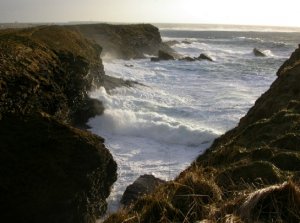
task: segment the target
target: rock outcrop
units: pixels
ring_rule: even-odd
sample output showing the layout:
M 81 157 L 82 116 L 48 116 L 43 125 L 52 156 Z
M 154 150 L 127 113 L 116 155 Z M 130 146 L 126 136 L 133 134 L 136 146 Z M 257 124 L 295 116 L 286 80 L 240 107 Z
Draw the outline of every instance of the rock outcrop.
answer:
M 260 97 L 244 118 L 241 119 L 237 127 L 229 131 L 215 141 L 211 147 L 173 181 L 165 184 L 159 188 L 152 194 L 139 200 L 125 213 L 112 215 L 106 222 L 121 222 L 125 219 L 141 220 L 143 222 L 151 222 L 154 218 L 156 222 L 165 222 L 164 218 L 172 222 L 239 222 L 243 223 L 254 222 L 300 222 L 300 211 L 299 207 L 300 195 L 300 157 L 299 153 L 300 131 L 300 49 L 299 47 L 278 71 L 278 77 L 267 92 Z
M 258 57 L 266 57 L 266 54 L 264 53 L 260 50 L 256 48 L 253 49 L 253 54 Z
M 204 60 L 213 61 L 213 59 L 205 54 L 201 53 L 197 59 L 200 60 Z
M 86 25 L 81 25 L 65 26 L 68 28 L 79 31 L 81 33 L 86 37 L 94 41 L 103 47 L 103 51 L 102 56 L 105 58 L 134 59 L 139 58 L 145 58 L 146 55 L 154 55 L 156 56 L 159 50 L 162 50 L 169 53 L 176 53 L 168 45 L 162 42 L 160 34 L 158 28 L 150 24 L 121 25 L 101 24 L 88 24 Z
M 58 26 L 45 26 L 18 30 L 1 30 L 0 35 L 0 168 L 0 205 L 2 212 L 2 221 L 7 222 L 95 222 L 96 218 L 105 213 L 106 207 L 106 202 L 111 186 L 116 179 L 116 164 L 108 150 L 104 146 L 103 139 L 88 132 L 72 127 L 73 124 L 82 125 L 86 119 L 103 111 L 102 103 L 88 98 L 88 91 L 102 84 L 105 77 L 102 62 L 100 58 L 101 47 L 87 40 L 78 32 Z
M 131 204 L 135 201 L 140 197 L 144 195 L 148 194 L 154 191 L 157 186 L 163 183 L 165 183 L 166 182 L 162 180 L 153 176 L 154 175 L 142 175 L 130 185 L 127 187 L 122 197 L 121 202 L 122 204 L 127 205 Z

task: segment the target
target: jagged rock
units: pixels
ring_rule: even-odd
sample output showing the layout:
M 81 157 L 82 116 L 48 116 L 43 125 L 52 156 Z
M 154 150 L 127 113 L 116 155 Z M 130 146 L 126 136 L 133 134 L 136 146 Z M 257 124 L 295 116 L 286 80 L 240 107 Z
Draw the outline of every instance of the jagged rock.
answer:
M 182 43 L 190 45 L 192 43 L 186 40 L 185 40 L 183 41 L 182 42 Z
M 152 57 L 149 59 L 153 62 L 159 62 L 161 60 L 157 57 Z
M 175 60 L 174 56 L 173 56 L 167 52 L 160 50 L 158 52 L 158 56 L 159 60 Z
M 164 42 L 165 44 L 171 47 L 175 45 L 181 43 L 179 41 L 175 40 L 172 40 Z
M 260 50 L 256 48 L 254 48 L 253 51 L 254 55 L 258 57 L 266 57 L 266 54 L 265 54 Z
M 196 58 L 188 57 L 185 57 L 178 59 L 182 61 L 187 61 L 192 62 L 198 60 Z
M 201 53 L 197 59 L 200 60 L 205 60 L 212 61 L 214 60 L 210 57 L 202 53 Z
M 143 195 L 148 194 L 154 191 L 157 186 L 165 182 L 165 181 L 155 177 L 152 175 L 143 175 L 138 178 L 138 179 L 134 181 L 134 183 L 128 186 L 125 191 L 122 197 L 121 202 L 122 204 L 127 205 L 131 204 L 132 203 L 137 200 L 137 199 Z

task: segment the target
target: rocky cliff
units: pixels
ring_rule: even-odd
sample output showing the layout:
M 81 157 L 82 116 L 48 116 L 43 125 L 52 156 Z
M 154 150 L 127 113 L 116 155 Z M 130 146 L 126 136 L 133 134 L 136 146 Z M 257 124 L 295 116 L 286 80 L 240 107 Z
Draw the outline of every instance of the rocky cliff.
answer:
M 108 150 L 104 146 L 103 139 L 88 132 L 74 128 L 73 124 L 81 125 L 88 118 L 103 111 L 102 103 L 88 98 L 88 91 L 102 84 L 105 77 L 102 62 L 100 58 L 101 47 L 95 43 L 88 41 L 78 32 L 58 26 L 46 26 L 17 30 L 1 30 L 0 35 L 0 158 L 0 204 L 2 216 L 1 220 L 5 222 L 94 222 L 106 209 L 106 202 L 111 186 L 116 179 L 116 164 Z
M 83 34 L 86 38 L 93 40 L 101 46 L 103 47 L 103 57 L 106 58 L 133 59 L 141 58 L 145 58 L 145 55 L 157 55 L 159 50 L 163 50 L 170 53 L 175 54 L 175 52 L 167 45 L 162 42 L 160 34 L 158 28 L 150 24 L 119 25 L 103 24 L 88 24 L 86 25 L 81 25 L 65 26 L 68 28 L 76 30 Z
M 174 180 L 162 186 L 153 194 L 140 198 L 131 208 L 111 216 L 105 222 L 134 222 L 138 220 L 142 222 L 242 222 L 300 222 L 300 192 L 299 188 L 300 178 L 300 89 L 300 48 L 298 48 L 279 70 L 277 79 L 271 86 L 269 90 L 260 97 L 244 118 L 241 119 L 237 127 L 215 140 L 211 148 L 198 158 L 188 169 L 184 171 Z

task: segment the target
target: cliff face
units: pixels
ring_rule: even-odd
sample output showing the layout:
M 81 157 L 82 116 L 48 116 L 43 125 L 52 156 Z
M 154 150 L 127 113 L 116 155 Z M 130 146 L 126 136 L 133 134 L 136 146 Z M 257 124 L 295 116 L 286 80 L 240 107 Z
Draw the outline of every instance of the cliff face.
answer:
M 110 187 L 116 179 L 116 164 L 111 155 L 103 144 L 104 140 L 88 132 L 74 128 L 70 125 L 76 123 L 82 124 L 88 118 L 96 114 L 100 114 L 103 109 L 101 103 L 88 98 L 88 91 L 103 83 L 104 71 L 100 57 L 101 47 L 87 40 L 78 32 L 57 26 L 39 27 L 21 30 L 4 30 L 0 32 L 0 158 L 0 205 L 2 212 L 2 220 L 6 222 L 94 222 L 96 218 L 105 213 L 106 207 L 105 199 L 109 196 Z
M 103 47 L 103 57 L 112 58 L 128 59 L 145 58 L 145 54 L 150 55 L 157 55 L 159 50 L 162 49 L 168 52 L 175 53 L 171 48 L 162 42 L 160 34 L 158 28 L 152 25 L 148 24 L 124 25 L 96 24 L 90 24 L 86 25 L 82 25 L 66 26 L 68 28 L 77 30 L 89 39 L 93 40 L 97 43 Z
M 211 148 L 202 155 L 186 170 L 181 173 L 176 180 L 168 183 L 158 189 L 154 194 L 141 198 L 138 202 L 125 212 L 114 214 L 105 222 L 121 222 L 125 219 L 132 219 L 131 223 L 138 219 L 143 222 L 193 222 L 203 220 L 205 222 L 300 222 L 300 192 L 299 188 L 300 178 L 300 146 L 300 48 L 298 48 L 279 70 L 277 79 L 271 86 L 269 90 L 260 97 L 244 118 L 241 119 L 237 127 L 215 140 Z

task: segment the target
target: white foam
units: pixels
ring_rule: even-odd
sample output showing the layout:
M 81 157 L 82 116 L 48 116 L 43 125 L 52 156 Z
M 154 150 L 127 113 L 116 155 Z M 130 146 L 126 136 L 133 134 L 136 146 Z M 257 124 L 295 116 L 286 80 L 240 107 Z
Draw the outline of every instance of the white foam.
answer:
M 106 109 L 103 115 L 90 120 L 88 124 L 94 127 L 92 131 L 100 135 L 104 132 L 116 135 L 146 138 L 163 143 L 184 145 L 191 146 L 197 146 L 212 141 L 218 134 L 211 130 L 206 128 L 202 128 L 195 129 L 171 117 L 169 117 L 165 114 L 161 114 L 147 109 L 147 111 L 143 111 L 144 109 L 139 110 L 138 105 L 133 105 L 130 107 L 124 103 L 123 98 L 115 92 L 115 96 L 111 96 L 106 93 L 104 87 L 93 93 L 93 97 L 103 101 Z M 155 106 L 152 102 L 151 106 Z M 133 90 L 134 89 L 129 89 L 127 91 Z

